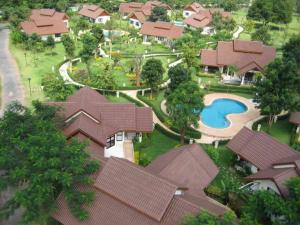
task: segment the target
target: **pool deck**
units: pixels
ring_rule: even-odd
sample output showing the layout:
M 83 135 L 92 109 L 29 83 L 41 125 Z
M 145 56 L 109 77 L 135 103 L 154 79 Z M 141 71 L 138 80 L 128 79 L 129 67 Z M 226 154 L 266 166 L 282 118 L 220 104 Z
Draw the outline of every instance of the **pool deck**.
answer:
M 215 100 L 224 98 L 239 101 L 247 106 L 247 111 L 242 113 L 236 114 L 230 114 L 225 117 L 230 121 L 230 125 L 225 128 L 213 128 L 206 125 L 200 120 L 199 125 L 196 129 L 202 133 L 201 139 L 195 141 L 202 143 L 211 143 L 217 140 L 225 140 L 232 139 L 245 125 L 251 129 L 254 122 L 263 117 L 260 114 L 260 110 L 256 108 L 254 103 L 249 99 L 239 96 L 233 94 L 223 93 L 211 93 L 213 94 L 208 94 L 204 96 L 204 105 L 207 106 L 211 104 Z M 163 101 L 161 105 L 162 111 L 166 113 L 165 101 Z
M 236 114 L 230 114 L 225 117 L 230 121 L 230 125 L 225 128 L 213 128 L 206 125 L 200 120 L 199 122 L 199 126 L 197 130 L 206 135 L 211 137 L 223 139 L 230 139 L 234 137 L 244 126 L 250 127 L 251 128 L 254 121 L 261 117 L 259 109 L 255 108 L 254 103 L 249 99 L 239 96 L 233 94 L 223 93 L 214 93 L 204 96 L 204 105 L 207 106 L 211 104 L 215 100 L 224 98 L 239 101 L 247 106 L 247 111 L 242 113 Z

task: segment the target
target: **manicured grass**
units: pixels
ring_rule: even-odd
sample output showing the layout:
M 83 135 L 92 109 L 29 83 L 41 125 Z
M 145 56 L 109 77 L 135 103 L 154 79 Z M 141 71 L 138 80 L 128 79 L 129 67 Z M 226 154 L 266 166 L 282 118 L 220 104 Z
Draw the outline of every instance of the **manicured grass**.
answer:
M 26 104 L 31 103 L 32 99 L 33 100 L 39 99 L 37 100 L 43 101 L 45 98 L 44 94 L 41 88 L 41 81 L 43 77 L 52 72 L 52 67 L 54 67 L 54 71 L 56 72 L 58 64 L 64 60 L 64 49 L 62 43 L 57 43 L 55 47 L 52 51 L 46 51 L 38 53 L 34 53 L 30 51 L 23 50 L 20 46 L 16 46 L 10 43 L 10 50 L 15 58 L 19 68 L 21 75 L 21 79 L 25 88 L 26 98 Z M 30 94 L 29 83 L 28 78 L 31 78 L 30 82 L 31 90 L 31 96 Z M 26 54 L 26 61 L 25 58 L 25 52 Z
M 277 122 L 276 123 L 272 125 L 271 129 L 268 132 L 268 124 L 266 119 L 264 119 L 261 121 L 256 124 L 261 124 L 261 131 L 267 132 L 270 135 L 279 141 L 285 144 L 290 144 L 291 137 L 293 125 L 288 121 L 288 117 L 281 119 L 279 118 Z M 256 129 L 257 125 L 253 128 Z
M 271 45 L 279 49 L 286 43 L 293 34 L 299 34 L 300 28 L 300 17 L 298 16 L 294 16 L 293 15 L 292 20 L 289 24 L 285 25 L 281 24 L 270 23 L 270 32 L 269 30 L 271 37 Z M 244 24 L 247 20 L 246 15 L 247 17 L 247 9 L 244 8 L 237 11 L 233 12 L 233 17 L 237 23 L 238 24 L 242 26 L 244 25 Z M 251 40 L 251 34 L 245 32 L 241 32 L 240 39 L 247 40 Z M 260 24 L 262 22 L 258 21 L 255 21 L 256 24 Z M 256 31 L 254 29 L 252 32 Z
M 111 95 L 106 95 L 108 96 L 104 96 L 111 102 L 116 103 L 133 103 L 131 102 L 127 99 L 121 96 L 119 96 L 119 99 L 117 96 Z
M 139 144 L 135 144 L 135 151 L 140 151 L 140 158 L 144 158 L 150 161 L 154 160 L 156 157 L 167 152 L 173 148 L 179 145 L 179 141 L 171 138 L 162 133 L 156 129 L 150 134 L 150 140 L 151 140 L 149 145 L 145 147 L 140 147 Z

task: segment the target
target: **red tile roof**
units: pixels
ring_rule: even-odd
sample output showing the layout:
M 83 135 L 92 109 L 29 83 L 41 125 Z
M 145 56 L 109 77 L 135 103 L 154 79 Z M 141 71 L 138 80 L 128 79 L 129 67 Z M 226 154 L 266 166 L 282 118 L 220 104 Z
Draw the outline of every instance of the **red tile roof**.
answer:
M 36 9 L 31 11 L 31 16 L 30 14 L 29 20 L 21 22 L 20 25 L 21 29 L 24 30 L 25 33 L 30 34 L 37 33 L 35 34 L 41 35 L 60 34 L 70 32 L 64 23 L 64 20 L 67 20 L 68 18 L 65 13 L 57 12 L 53 9 Z
M 179 224 L 182 219 L 186 214 L 193 213 L 198 213 L 203 208 L 197 204 L 202 199 L 192 201 L 186 196 L 176 196 L 175 193 L 177 186 L 146 171 L 142 168 L 128 161 L 111 157 L 105 164 L 102 170 L 99 174 L 92 190 L 95 192 L 95 198 L 91 205 L 85 206 L 89 214 L 88 220 L 80 221 L 73 217 L 69 210 L 63 195 L 61 194 L 58 199 L 58 211 L 52 216 L 64 225 L 98 225 L 101 220 L 101 225 L 139 225 L 143 224 L 152 225 L 170 225 Z M 218 208 L 221 215 L 225 210 L 223 212 Z M 211 207 L 210 203 L 204 203 Z M 84 190 L 91 189 L 86 187 Z
M 79 12 L 80 15 L 83 16 L 88 17 L 94 19 L 98 18 L 96 17 L 105 16 L 109 16 L 109 13 L 105 10 L 96 5 L 84 5 L 82 9 Z
M 169 10 L 173 9 L 167 4 L 159 1 L 153 0 L 155 1 L 147 1 L 145 4 L 145 6 L 149 6 L 153 9 L 155 7 L 161 7 L 167 9 L 165 10 Z
M 201 55 L 201 61 L 202 65 L 205 65 L 219 67 L 226 65 L 235 65 L 239 69 L 238 74 L 242 74 L 250 70 L 255 69 L 261 70 L 272 61 L 275 59 L 276 55 L 275 49 L 271 47 L 263 45 L 260 41 L 249 41 L 235 40 L 229 42 L 219 41 L 218 45 L 216 50 L 202 50 Z M 212 52 L 216 52 L 213 55 Z
M 129 18 L 135 19 L 141 22 L 142 23 L 144 23 L 146 20 L 146 15 L 141 11 L 133 11 L 135 12 L 130 13 L 128 17 Z
M 159 1 L 149 1 L 145 3 L 146 4 L 135 2 L 121 3 L 119 7 L 119 12 L 121 13 L 125 13 L 129 14 L 133 12 L 141 12 L 146 16 L 150 16 L 153 9 L 153 8 L 157 6 L 162 7 L 168 10 L 171 10 L 171 7 L 168 5 Z
M 137 107 L 133 104 L 122 104 L 110 103 L 100 94 L 96 91 L 88 87 L 82 88 L 73 95 L 68 97 L 66 102 L 50 102 L 47 104 L 61 107 L 60 113 L 65 117 L 69 124 L 64 129 L 64 133 L 68 138 L 72 137 L 78 133 L 82 133 L 104 147 L 106 144 L 106 138 L 120 131 L 135 132 L 152 132 L 153 128 L 153 117 L 151 108 L 141 107 Z
M 185 6 L 184 10 L 188 11 L 192 11 L 196 13 L 197 13 L 202 10 L 206 10 L 205 9 L 200 3 L 195 2 L 191 4 L 190 4 L 186 6 Z
M 275 163 L 281 159 L 288 157 L 295 157 L 300 154 L 293 149 L 286 145 L 281 143 L 275 139 L 268 135 L 262 132 L 255 132 L 245 127 L 228 143 L 227 147 L 240 156 L 244 159 L 250 162 L 258 168 L 261 169 L 266 169 L 270 167 Z
M 203 13 L 198 13 L 200 14 L 193 14 L 184 20 L 184 23 L 190 26 L 197 28 L 202 28 L 208 26 L 212 21 L 212 16 L 209 14 L 207 15 Z
M 294 123 L 292 124 L 300 125 L 300 112 L 294 112 L 292 113 L 291 114 L 291 115 L 289 119 L 289 122 Z
M 190 190 L 196 190 L 200 192 L 206 188 L 211 182 L 215 178 L 219 171 L 217 167 L 214 163 L 200 146 L 196 144 L 187 145 L 171 150 L 155 159 L 146 169 L 151 172 L 167 179 L 175 183 L 182 188 L 186 188 Z
M 158 37 L 164 37 L 170 39 L 176 39 L 180 38 L 183 34 L 184 29 L 183 27 L 179 27 L 171 23 L 167 22 L 145 22 L 142 27 L 140 32 L 141 34 L 146 35 Z

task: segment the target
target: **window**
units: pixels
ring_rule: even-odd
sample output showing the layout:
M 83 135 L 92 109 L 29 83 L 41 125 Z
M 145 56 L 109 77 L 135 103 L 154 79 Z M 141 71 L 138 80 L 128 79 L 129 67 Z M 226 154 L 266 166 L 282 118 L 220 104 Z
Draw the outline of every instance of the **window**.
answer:
M 108 138 L 107 137 L 107 141 L 106 148 L 109 148 L 115 145 L 115 135 L 112 136 Z
M 186 12 L 185 15 L 188 16 L 189 16 L 189 12 Z
M 98 22 L 102 22 L 102 18 L 98 18 Z
M 123 141 L 123 132 L 118 132 L 117 135 L 117 141 Z
M 136 22 L 136 26 L 140 26 L 140 23 L 138 22 Z
M 61 37 L 61 34 L 55 34 L 55 36 L 56 38 Z

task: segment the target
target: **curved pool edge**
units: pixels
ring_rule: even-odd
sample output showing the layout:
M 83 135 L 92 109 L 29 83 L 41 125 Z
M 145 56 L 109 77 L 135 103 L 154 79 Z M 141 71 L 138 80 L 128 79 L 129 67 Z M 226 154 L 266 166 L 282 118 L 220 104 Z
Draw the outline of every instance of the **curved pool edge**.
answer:
M 234 101 L 238 103 L 243 105 L 245 107 L 245 111 L 241 112 L 233 112 L 225 115 L 224 117 L 228 122 L 229 125 L 225 127 L 214 127 L 210 126 L 202 121 L 201 120 L 201 112 L 200 114 L 200 118 L 199 122 L 200 121 L 206 126 L 210 128 L 219 129 L 223 129 L 228 128 L 230 127 L 232 123 L 229 117 L 231 115 L 237 115 L 245 113 L 249 110 L 248 105 L 239 100 L 234 100 L 236 99 L 221 97 L 223 98 L 216 98 L 212 101 L 211 101 L 209 105 L 205 105 L 205 103 L 204 102 L 205 107 L 209 107 L 213 105 L 216 101 L 223 100 L 229 100 Z
M 250 122 L 255 120 L 260 117 L 260 112 L 255 106 L 253 102 L 249 99 L 239 96 L 233 94 L 223 93 L 211 93 L 213 94 L 208 94 L 204 96 L 204 105 L 207 106 L 211 105 L 215 100 L 222 98 L 226 98 L 238 101 L 242 103 L 246 106 L 248 110 L 242 113 L 236 114 L 230 114 L 226 115 L 226 119 L 230 120 L 230 125 L 225 128 L 213 128 L 206 125 L 199 119 L 199 125 L 196 129 L 202 133 L 208 136 L 225 139 L 230 139 L 241 130 L 244 126 L 248 126 Z

